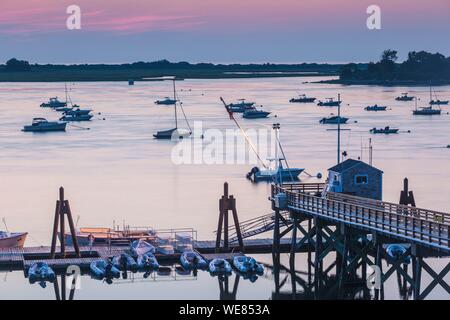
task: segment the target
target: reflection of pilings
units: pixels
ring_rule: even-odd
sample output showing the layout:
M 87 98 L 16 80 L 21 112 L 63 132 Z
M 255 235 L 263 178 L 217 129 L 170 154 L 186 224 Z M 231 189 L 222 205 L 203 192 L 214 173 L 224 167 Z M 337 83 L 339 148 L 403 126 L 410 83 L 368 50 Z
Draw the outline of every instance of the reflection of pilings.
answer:
M 53 284 L 54 288 L 55 296 L 56 300 L 60 300 L 64 301 L 67 300 L 66 297 L 66 289 L 67 291 L 66 284 L 66 273 L 62 273 L 60 276 L 61 281 L 61 285 L 60 287 L 59 284 L 59 279 L 57 274 Z M 69 300 L 73 300 L 76 288 L 76 276 L 74 276 L 70 275 L 72 279 L 71 286 L 70 284 Z M 61 291 L 60 292 L 60 288 L 61 286 Z
M 236 274 L 234 280 L 233 289 L 230 293 L 229 288 L 229 277 L 227 276 L 219 276 L 218 278 L 220 294 L 220 300 L 236 300 L 236 298 L 240 277 L 240 275 Z

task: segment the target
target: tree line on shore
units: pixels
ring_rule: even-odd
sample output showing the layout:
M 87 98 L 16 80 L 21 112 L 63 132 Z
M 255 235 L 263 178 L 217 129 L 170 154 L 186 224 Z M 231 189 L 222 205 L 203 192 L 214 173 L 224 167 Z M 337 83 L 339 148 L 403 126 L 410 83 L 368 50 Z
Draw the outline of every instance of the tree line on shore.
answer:
M 343 66 L 340 72 L 340 80 L 380 80 L 384 81 L 407 80 L 417 81 L 434 80 L 450 80 L 450 57 L 446 57 L 439 53 L 431 53 L 424 51 L 415 51 L 409 52 L 406 60 L 401 63 L 397 63 L 398 57 L 398 52 L 394 50 L 388 49 L 383 52 L 379 61 L 370 63 L 365 65 L 350 63 Z

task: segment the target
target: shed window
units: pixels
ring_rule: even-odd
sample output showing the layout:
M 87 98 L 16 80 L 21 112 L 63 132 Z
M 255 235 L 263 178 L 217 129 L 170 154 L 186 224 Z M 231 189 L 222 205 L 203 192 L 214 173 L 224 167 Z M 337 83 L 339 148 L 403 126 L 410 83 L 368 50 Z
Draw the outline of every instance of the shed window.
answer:
M 355 183 L 358 184 L 368 184 L 368 175 L 356 175 L 355 178 Z

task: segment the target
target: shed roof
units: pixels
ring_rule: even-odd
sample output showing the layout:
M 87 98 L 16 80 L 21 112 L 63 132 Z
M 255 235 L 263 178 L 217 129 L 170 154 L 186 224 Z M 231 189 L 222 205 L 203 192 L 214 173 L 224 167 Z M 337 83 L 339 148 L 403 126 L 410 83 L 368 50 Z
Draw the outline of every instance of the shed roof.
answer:
M 359 165 L 363 165 L 374 169 L 382 173 L 383 171 L 380 170 L 362 161 L 358 160 L 350 159 L 348 159 L 343 162 L 328 169 L 330 171 L 336 172 L 338 173 L 342 173 L 354 167 Z

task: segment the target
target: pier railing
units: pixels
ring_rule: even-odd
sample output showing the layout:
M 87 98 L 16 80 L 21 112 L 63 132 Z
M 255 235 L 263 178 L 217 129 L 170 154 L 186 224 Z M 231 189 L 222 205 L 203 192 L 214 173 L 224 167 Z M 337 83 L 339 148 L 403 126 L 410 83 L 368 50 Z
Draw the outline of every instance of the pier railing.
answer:
M 343 194 L 329 193 L 325 195 L 318 196 L 311 192 L 305 194 L 302 190 L 311 190 L 311 186 L 302 187 L 296 184 L 294 185 L 272 185 L 272 197 L 281 192 L 286 194 L 289 210 L 300 212 L 357 227 L 381 233 L 389 237 L 422 244 L 441 250 L 450 251 L 450 242 L 449 237 L 450 233 L 449 214 L 425 209 L 415 208 L 390 203 L 351 196 Z

